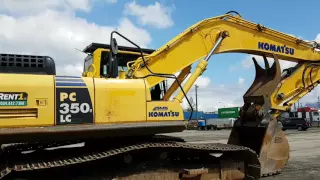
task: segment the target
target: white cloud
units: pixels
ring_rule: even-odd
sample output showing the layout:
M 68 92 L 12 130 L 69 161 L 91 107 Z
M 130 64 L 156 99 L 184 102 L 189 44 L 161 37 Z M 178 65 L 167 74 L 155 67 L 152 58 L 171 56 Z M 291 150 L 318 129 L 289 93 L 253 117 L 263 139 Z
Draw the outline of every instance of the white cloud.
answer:
M 75 48 L 82 49 L 93 42 L 104 43 L 109 43 L 110 32 L 116 29 L 135 42 L 142 47 L 147 47 L 151 42 L 151 37 L 147 30 L 135 26 L 128 18 L 120 18 L 117 25 L 113 26 L 104 26 L 89 22 L 82 18 L 74 16 L 74 9 L 83 9 L 88 6 L 92 6 L 89 0 L 68 0 L 64 1 L 60 0 L 45 0 L 40 2 L 35 0 L 21 1 L 8 1 L 0 0 L 0 4 L 5 6 L 1 6 L 3 11 L 0 10 L 0 21 L 1 25 L 0 38 L 0 48 L 2 52 L 34 54 L 51 56 L 55 60 L 57 68 L 57 73 L 66 75 L 70 74 L 75 75 L 81 75 L 83 60 L 86 55 L 76 50 Z M 24 14 L 20 16 L 11 15 L 21 10 L 26 11 L 39 10 L 33 14 Z M 117 42 L 121 45 L 131 45 L 119 38 Z M 57 9 L 57 7 L 67 7 L 71 7 L 66 10 Z
M 247 56 L 241 63 L 242 67 L 246 69 L 253 67 L 253 65 L 254 65 L 252 60 L 252 56 Z
M 90 0 L 67 0 L 68 3 L 71 8 L 76 9 L 85 10 L 83 11 L 89 12 L 90 8 L 91 10 Z
M 318 102 L 318 96 L 320 96 L 320 86 L 315 87 L 311 92 L 310 92 L 302 98 L 301 97 L 300 103 L 303 103 L 303 105 L 306 103 L 313 103 Z
M 74 76 L 79 76 L 83 71 L 83 65 L 79 63 L 75 64 L 68 64 L 61 67 L 58 66 L 58 68 L 57 73 L 62 74 Z
M 315 40 L 319 43 L 320 43 L 320 33 L 319 33 L 316 38 Z
M 199 76 L 196 80 L 192 87 L 190 88 L 193 89 L 195 88 L 195 85 L 197 85 L 202 88 L 208 87 L 210 83 L 210 81 L 211 81 L 209 77 L 205 76 Z M 167 83 L 168 87 L 172 86 L 170 85 L 176 80 L 171 78 L 169 79 L 168 79 Z M 185 79 L 181 85 L 184 86 L 187 81 L 190 78 L 192 71 Z M 180 72 L 178 72 L 176 73 L 175 74 L 177 78 Z
M 22 14 L 33 14 L 46 11 L 48 8 L 61 11 L 66 10 L 72 11 L 73 10 L 79 10 L 83 11 L 88 12 L 91 10 L 91 4 L 93 0 L 40 0 L 42 1 L 36 0 L 0 0 L 0 10 L 4 10 L 7 12 L 21 15 Z
M 228 107 L 239 107 L 243 105 L 243 102 L 242 97 L 246 90 L 246 88 L 240 87 L 235 84 L 231 84 L 227 85 L 211 85 L 204 88 L 199 87 L 197 91 L 198 95 L 198 107 L 199 111 L 211 112 L 215 111 L 219 108 Z M 194 100 L 196 96 L 195 92 L 195 88 L 191 89 L 189 93 L 187 93 L 188 98 L 192 97 Z M 186 99 L 183 99 L 183 103 L 182 103 L 184 108 L 188 107 L 188 103 L 187 103 Z
M 172 26 L 174 23 L 171 17 L 171 14 L 174 8 L 172 7 L 166 7 L 162 5 L 158 2 L 155 2 L 155 4 L 144 6 L 137 4 L 134 0 L 133 2 L 126 4 L 124 13 L 128 15 L 136 16 L 138 20 L 139 23 L 143 25 L 149 25 L 153 26 L 157 28 L 166 28 Z
M 207 87 L 208 86 L 210 82 L 210 78 L 205 76 L 201 76 L 196 80 L 195 84 L 199 86 L 200 87 Z
M 233 65 L 229 67 L 229 72 L 233 72 L 237 70 L 238 68 L 239 67 Z
M 240 77 L 239 76 L 238 83 L 239 85 L 243 85 L 245 81 L 245 79 Z

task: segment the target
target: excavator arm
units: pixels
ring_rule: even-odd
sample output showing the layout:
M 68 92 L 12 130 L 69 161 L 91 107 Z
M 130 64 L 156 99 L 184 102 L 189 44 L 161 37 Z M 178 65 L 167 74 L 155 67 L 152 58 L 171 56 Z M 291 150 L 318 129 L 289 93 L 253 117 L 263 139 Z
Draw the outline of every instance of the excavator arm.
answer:
M 167 100 L 180 85 L 181 91 L 173 98 L 180 103 L 197 79 L 206 69 L 208 62 L 212 55 L 222 53 L 242 53 L 262 56 L 265 64 L 265 68 L 261 67 L 253 57 L 253 61 L 256 69 L 256 73 L 254 81 L 243 97 L 244 103 L 240 111 L 240 116 L 234 125 L 227 144 L 242 145 L 252 149 L 258 154 L 261 167 L 261 175 L 268 175 L 276 173 L 285 166 L 289 158 L 289 147 L 288 142 L 284 135 L 278 122 L 277 118 L 281 113 L 290 109 L 291 105 L 306 94 L 318 84 L 320 76 L 318 72 L 320 57 L 320 45 L 315 42 L 306 41 L 292 36 L 243 19 L 240 15 L 234 16 L 227 12 L 226 14 L 201 21 L 193 25 L 164 45 L 154 52 L 146 56 L 142 56 L 136 60 L 128 63 L 128 71 L 126 75 L 127 78 L 144 78 L 148 87 L 150 88 L 169 78 L 175 77 L 175 81 L 164 96 L 163 100 Z M 289 61 L 299 63 L 294 68 L 288 69 L 281 73 L 279 60 Z M 182 82 L 190 72 L 190 68 L 197 60 L 199 62 L 195 70 L 182 87 Z M 267 58 L 273 58 L 275 63 L 270 67 Z M 173 75 L 180 71 L 181 72 L 178 78 Z
M 271 101 L 273 105 L 272 109 L 280 111 L 280 112 L 285 111 L 290 111 L 293 104 L 313 90 L 315 87 L 319 85 L 320 81 L 320 76 L 319 72 L 320 68 L 320 62 L 308 62 L 300 61 L 296 66 L 286 69 L 283 71 L 281 80 L 278 85 L 276 89 L 271 96 Z

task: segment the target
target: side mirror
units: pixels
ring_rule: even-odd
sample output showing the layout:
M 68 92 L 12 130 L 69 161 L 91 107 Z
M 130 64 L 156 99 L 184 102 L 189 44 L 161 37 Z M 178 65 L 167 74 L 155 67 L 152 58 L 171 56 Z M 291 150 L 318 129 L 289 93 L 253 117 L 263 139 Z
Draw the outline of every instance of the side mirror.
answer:
M 111 45 L 110 43 L 111 49 L 111 51 L 113 55 L 116 55 L 118 52 L 118 46 L 117 42 L 115 38 L 112 38 L 111 41 Z
M 110 43 L 111 49 L 111 53 L 109 53 L 109 60 L 108 58 L 109 63 L 107 64 L 109 64 L 108 75 L 110 78 L 116 78 L 118 75 L 118 64 L 116 55 L 118 52 L 118 46 L 117 42 L 115 38 L 112 38 Z

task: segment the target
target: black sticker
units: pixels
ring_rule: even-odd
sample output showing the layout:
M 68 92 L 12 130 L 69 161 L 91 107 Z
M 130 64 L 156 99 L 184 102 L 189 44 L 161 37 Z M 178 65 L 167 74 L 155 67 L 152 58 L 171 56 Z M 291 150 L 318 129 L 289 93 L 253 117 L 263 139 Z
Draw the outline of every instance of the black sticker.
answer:
M 71 124 L 93 123 L 93 110 L 92 103 L 89 92 L 87 88 L 57 88 L 56 91 L 56 125 Z

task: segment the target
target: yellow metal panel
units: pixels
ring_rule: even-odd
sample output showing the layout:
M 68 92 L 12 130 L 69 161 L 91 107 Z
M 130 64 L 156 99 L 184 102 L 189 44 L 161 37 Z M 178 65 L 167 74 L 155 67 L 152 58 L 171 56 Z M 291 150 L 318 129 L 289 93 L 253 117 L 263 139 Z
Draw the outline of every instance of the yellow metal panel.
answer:
M 95 108 L 95 122 L 99 124 L 100 123 L 112 123 L 135 122 L 139 122 L 146 121 L 146 95 L 145 84 L 144 80 L 110 79 L 106 79 L 101 78 L 97 79 L 94 79 L 95 83 L 95 91 L 96 97 Z
M 93 77 L 99 78 L 101 73 L 100 70 L 101 60 L 101 56 L 102 48 L 101 50 L 100 48 L 96 50 L 93 54 L 93 61 L 95 68 L 95 75 L 94 73 Z
M 27 92 L 27 106 L 8 106 L 15 102 L 1 101 L 0 111 L 2 116 L 0 118 L 0 127 L 11 127 L 34 126 L 47 126 L 54 125 L 54 81 L 53 76 L 47 75 L 6 74 L 0 74 L 1 84 L 0 93 L 16 93 Z M 5 95 L 8 97 L 2 100 L 16 100 L 14 99 L 8 99 L 9 95 Z
M 172 101 L 173 102 L 159 101 L 154 101 L 152 102 L 147 102 L 147 121 L 169 121 L 184 120 L 183 110 L 182 109 L 180 103 Z
M 88 89 L 92 105 L 93 111 L 94 113 L 95 111 L 95 100 L 96 100 L 94 88 L 94 82 L 93 78 L 89 77 L 82 77 L 82 78 L 86 84 L 86 88 Z M 94 117 L 94 114 L 93 115 Z
M 146 88 L 145 90 L 146 96 L 146 100 L 147 102 L 152 101 L 151 95 L 151 91 L 150 88 Z

